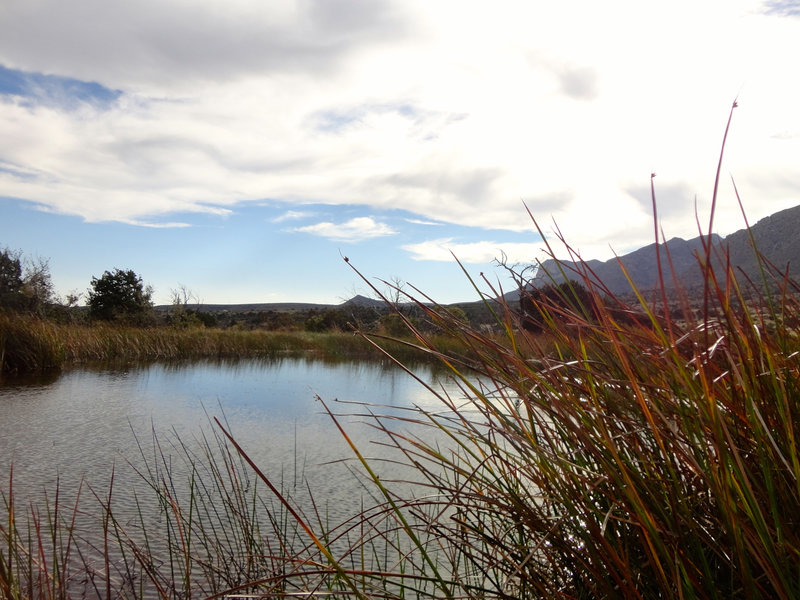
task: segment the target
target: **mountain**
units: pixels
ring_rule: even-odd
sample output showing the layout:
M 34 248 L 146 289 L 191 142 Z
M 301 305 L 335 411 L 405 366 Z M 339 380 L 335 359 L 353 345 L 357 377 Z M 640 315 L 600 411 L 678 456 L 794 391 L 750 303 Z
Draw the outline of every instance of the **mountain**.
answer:
M 358 306 L 356 307 L 382 308 L 386 306 L 385 302 L 378 299 L 366 297 L 362 295 L 357 295 L 339 305 L 341 307 Z
M 789 275 L 796 278 L 800 275 L 800 238 L 797 234 L 800 229 L 800 205 L 774 214 L 759 221 L 748 230 L 743 229 L 725 237 L 713 234 L 712 241 L 717 258 L 715 264 L 727 253 L 731 264 L 736 270 L 756 279 L 760 277 L 758 264 L 751 242 L 751 235 L 762 255 L 779 268 L 788 270 Z M 605 261 L 590 260 L 583 263 L 583 267 L 589 269 L 595 278 L 603 283 L 613 295 L 623 295 L 631 292 L 631 287 L 620 265 L 622 264 L 636 287 L 641 291 L 651 290 L 657 287 L 658 279 L 656 244 L 654 243 L 623 256 Z M 660 245 L 661 257 L 666 287 L 671 288 L 677 283 L 689 291 L 703 284 L 703 273 L 698 258 L 704 255 L 703 238 L 697 237 L 689 240 L 674 238 Z M 559 264 L 552 258 L 541 264 L 532 282 L 534 286 L 541 287 L 550 283 L 561 283 L 564 279 Z M 576 264 L 570 261 L 560 261 L 561 266 L 569 279 L 578 279 Z
M 755 244 L 764 257 L 781 270 L 786 269 L 790 277 L 800 280 L 800 209 L 800 205 L 771 215 L 757 222 L 751 229 Z M 729 249 L 732 264 L 736 265 L 751 277 L 758 277 L 759 269 L 755 254 L 753 252 L 748 230 L 740 230 L 725 238 L 725 242 Z

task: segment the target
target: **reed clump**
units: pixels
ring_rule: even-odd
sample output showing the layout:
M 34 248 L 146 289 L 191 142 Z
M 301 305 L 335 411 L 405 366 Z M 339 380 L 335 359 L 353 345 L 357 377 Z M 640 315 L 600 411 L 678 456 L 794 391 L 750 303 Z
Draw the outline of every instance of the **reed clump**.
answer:
M 459 381 L 463 395 L 454 397 L 431 388 L 442 409 L 408 413 L 407 425 L 424 426 L 441 435 L 430 440 L 398 431 L 397 415 L 362 414 L 373 422 L 381 442 L 399 453 L 392 463 L 411 466 L 414 472 L 393 485 L 353 442 L 354 455 L 385 501 L 376 510 L 362 513 L 358 526 L 395 548 L 401 567 L 379 574 L 391 597 L 487 598 L 800 598 L 800 337 L 800 286 L 754 249 L 760 271 L 755 276 L 735 272 L 710 236 L 719 178 L 717 173 L 708 235 L 696 260 L 705 284 L 693 297 L 675 279 L 666 245 L 658 246 L 659 288 L 645 292 L 631 284 L 632 303 L 612 297 L 562 238 L 572 261 L 560 263 L 566 279 L 576 282 L 553 294 L 528 294 L 525 302 L 542 329 L 535 335 L 522 326 L 533 316 L 505 303 L 493 304 L 498 291 L 483 295 L 504 335 L 502 339 L 477 331 L 422 294 L 405 294 L 426 316 L 470 349 L 466 354 L 442 347 L 409 319 L 403 319 L 419 349 L 439 358 Z M 372 571 L 370 583 L 359 588 L 365 597 L 373 595 L 378 575 Z M 660 244 L 655 195 L 652 190 L 656 241 Z M 350 554 L 364 554 L 364 544 L 354 543 Z M 364 582 L 364 573 L 352 573 L 353 580 Z M 527 282 L 517 273 L 525 295 Z
M 762 260 L 763 282 L 740 281 L 732 270 L 706 270 L 706 288 L 701 298 L 682 297 L 670 306 L 663 295 L 625 308 L 634 318 L 620 320 L 620 303 L 608 298 L 587 267 L 569 274 L 591 294 L 591 307 L 574 305 L 556 298 L 534 300 L 544 326 L 544 337 L 532 335 L 519 325 L 528 317 L 505 305 L 496 314 L 508 337 L 501 344 L 453 320 L 449 325 L 480 357 L 475 361 L 440 351 L 436 344 L 417 331 L 417 343 L 446 362 L 462 383 L 464 398 L 439 397 L 448 411 L 419 415 L 451 440 L 448 448 L 399 435 L 378 417 L 376 425 L 417 472 L 416 482 L 430 491 L 422 500 L 410 500 L 395 511 L 418 518 L 407 534 L 436 531 L 437 556 L 448 556 L 448 577 L 442 576 L 440 592 L 454 597 L 573 598 L 794 598 L 800 596 L 800 447 L 800 345 L 795 324 L 800 316 L 799 286 Z M 431 318 L 447 320 L 446 312 L 429 307 Z M 543 353 L 542 339 L 548 339 L 553 350 Z M 698 256 L 698 269 L 711 262 Z
M 308 570 L 315 581 L 320 567 L 307 566 L 308 548 L 300 527 L 259 483 L 240 456 L 218 430 L 189 443 L 176 437 L 138 438 L 141 454 L 118 468 L 135 469 L 141 477 L 142 486 L 117 490 L 113 470 L 107 489 L 94 489 L 83 481 L 68 493 L 58 484 L 38 502 L 17 499 L 12 468 L 6 485 L 0 491 L 0 499 L 6 518 L 0 521 L 0 598 L 11 600 L 65 600 L 73 598 L 206 598 L 271 590 L 277 594 L 304 584 L 303 572 Z
M 19 373 L 43 371 L 94 362 L 127 362 L 208 358 L 255 358 L 310 357 L 326 360 L 379 358 L 369 343 L 352 333 L 338 332 L 294 332 L 201 328 L 138 327 L 100 323 L 90 325 L 58 323 L 30 315 L 0 313 L 0 373 Z
M 530 295 L 544 331 L 534 334 L 522 326 L 531 315 L 500 301 L 495 291 L 484 295 L 505 335 L 499 338 L 475 329 L 423 296 L 407 298 L 462 345 L 445 347 L 406 319 L 413 340 L 397 341 L 440 359 L 460 383 L 461 394 L 453 396 L 431 388 L 441 407 L 381 415 L 377 406 L 353 409 L 376 428 L 376 441 L 396 453 L 387 461 L 369 459 L 348 435 L 339 416 L 330 413 L 379 500 L 352 519 L 333 528 L 320 528 L 281 501 L 308 540 L 308 563 L 322 566 L 316 585 L 330 591 L 335 581 L 342 597 L 521 598 L 800 598 L 800 415 L 800 347 L 796 327 L 800 317 L 800 287 L 761 257 L 761 281 L 738 277 L 715 252 L 710 243 L 697 261 L 707 280 L 700 296 L 666 297 L 663 277 L 669 276 L 669 255 L 663 255 L 662 289 L 646 294 L 632 288 L 638 300 L 633 307 L 609 296 L 585 265 L 569 273 L 589 294 Z M 244 460 L 250 460 L 231 435 L 229 439 Z M 254 472 L 269 487 L 270 481 L 251 463 Z
M 325 332 L 256 330 L 207 328 L 141 327 L 101 322 L 89 324 L 61 323 L 31 315 L 0 312 L 0 373 L 26 373 L 60 369 L 81 364 L 103 362 L 130 363 L 142 361 L 211 358 L 255 358 L 308 357 L 324 360 L 359 360 L 382 359 L 370 342 L 352 332 L 331 331 Z M 419 360 L 421 355 L 418 351 L 400 341 L 385 338 L 378 344 L 383 348 L 389 348 L 404 360 Z M 444 334 L 438 334 L 441 344 L 448 343 Z

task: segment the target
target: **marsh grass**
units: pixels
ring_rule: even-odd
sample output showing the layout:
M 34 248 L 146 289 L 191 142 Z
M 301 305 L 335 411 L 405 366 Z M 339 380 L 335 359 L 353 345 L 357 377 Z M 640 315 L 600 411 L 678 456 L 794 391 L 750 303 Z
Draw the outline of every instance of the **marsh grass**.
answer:
M 798 343 L 794 327 L 799 311 L 794 283 L 783 281 L 780 272 L 764 263 L 766 289 L 779 292 L 763 294 L 748 282 L 741 286 L 733 272 L 710 272 L 707 308 L 697 316 L 685 297 L 678 315 L 642 302 L 636 309 L 640 322 L 619 324 L 588 269 L 575 274 L 596 298 L 597 315 L 559 302 L 539 306 L 556 352 L 531 361 L 540 341 L 514 325 L 520 319 L 509 306 L 497 316 L 507 324 L 508 342 L 498 346 L 473 331 L 463 330 L 481 356 L 477 363 L 444 354 L 443 358 L 462 381 L 467 401 L 440 397 L 450 414 L 425 416 L 453 441 L 448 451 L 383 431 L 418 469 L 420 478 L 440 501 L 426 500 L 406 509 L 420 517 L 423 529 L 437 531 L 455 565 L 472 567 L 478 579 L 459 578 L 453 585 L 453 595 L 485 594 L 512 597 L 766 597 L 797 598 L 800 539 L 798 468 Z M 464 364 L 480 373 L 481 386 L 469 382 Z M 438 347 L 419 334 L 417 343 L 435 353 Z
M 293 506 L 291 486 L 265 484 L 221 432 L 218 428 L 189 443 L 176 436 L 138 439 L 140 455 L 117 467 L 134 469 L 140 476 L 143 486 L 116 490 L 114 472 L 106 489 L 97 490 L 82 482 L 73 496 L 59 490 L 37 502 L 16 499 L 12 469 L 2 497 L 6 518 L 0 525 L 0 597 L 7 599 L 127 598 L 205 598 L 257 593 L 279 596 L 323 586 L 325 590 L 348 589 L 348 579 L 339 577 L 324 544 L 309 545 L 310 522 L 326 541 L 329 522 L 315 509 L 310 518 Z
M 144 328 L 100 323 L 92 325 L 62 324 L 32 316 L 0 312 L 0 373 L 19 374 L 65 368 L 79 364 L 103 362 L 131 363 L 141 361 L 216 358 L 222 359 L 253 358 L 306 357 L 329 361 L 358 359 L 365 360 L 382 358 L 367 341 L 351 332 L 294 332 L 201 328 L 182 328 L 160 327 Z M 380 345 L 405 360 L 419 359 L 420 355 L 406 344 L 386 338 Z

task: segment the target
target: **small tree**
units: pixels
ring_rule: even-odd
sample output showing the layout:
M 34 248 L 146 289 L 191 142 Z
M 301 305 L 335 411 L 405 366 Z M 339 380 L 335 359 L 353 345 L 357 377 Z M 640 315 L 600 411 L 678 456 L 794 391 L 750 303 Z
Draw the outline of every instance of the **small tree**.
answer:
M 47 259 L 38 258 L 26 260 L 23 277 L 23 283 L 21 291 L 24 296 L 28 310 L 39 315 L 43 315 L 56 300 L 56 296 L 50 272 L 49 263 Z
M 199 309 L 201 302 L 198 296 L 184 285 L 179 283 L 179 287 L 170 291 L 172 309 L 169 316 L 169 321 L 173 326 L 181 328 L 203 326 L 204 322 L 198 317 Z M 189 309 L 190 302 L 192 302 L 199 308 Z
M 91 288 L 88 292 L 88 302 L 91 318 L 109 320 L 120 319 L 140 323 L 152 308 L 152 288 L 143 284 L 141 277 L 131 270 L 123 270 L 118 268 L 111 272 L 107 271 L 99 278 L 92 277 Z
M 43 316 L 47 310 L 56 298 L 49 267 L 49 260 L 40 258 L 24 258 L 21 252 L 5 249 L 0 252 L 0 306 L 20 311 L 27 311 Z
M 23 284 L 22 277 L 22 268 L 20 258 L 18 253 L 4 248 L 0 253 L 0 301 L 5 301 L 10 297 L 20 292 Z

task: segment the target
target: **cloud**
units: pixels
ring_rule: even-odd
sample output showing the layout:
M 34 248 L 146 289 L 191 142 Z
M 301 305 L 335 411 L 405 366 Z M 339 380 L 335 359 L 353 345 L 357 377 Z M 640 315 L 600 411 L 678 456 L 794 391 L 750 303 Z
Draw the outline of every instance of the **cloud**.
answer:
M 291 231 L 313 234 L 335 241 L 350 242 L 357 242 L 362 240 L 391 235 L 397 233 L 392 228 L 369 217 L 357 217 L 343 223 L 322 222 L 312 225 L 296 228 Z
M 354 47 L 370 44 L 380 44 L 402 35 L 406 28 L 401 4 L 383 0 L 352 2 L 348 0 L 301 0 L 292 3 L 234 2 L 205 2 L 141 0 L 133 4 L 86 0 L 69 6 L 57 1 L 7 2 L 0 10 L 5 27 L 0 43 L 0 55 L 10 67 L 42 72 L 58 72 L 77 79 L 98 80 L 113 87 L 135 86 L 138 90 L 175 89 L 197 81 L 232 81 L 247 74 L 269 72 L 276 75 L 302 73 L 317 77 L 336 72 Z
M 304 125 L 316 133 L 332 136 L 361 136 L 384 133 L 399 133 L 408 140 L 417 143 L 426 143 L 435 142 L 451 127 L 468 118 L 467 114 L 428 109 L 414 102 L 399 99 L 392 101 L 351 104 L 334 107 L 326 107 L 309 115 Z
M 422 117 L 413 106 L 403 103 L 387 103 L 385 104 L 364 104 L 342 108 L 325 109 L 312 115 L 309 120 L 315 130 L 327 133 L 339 133 L 362 124 L 371 117 L 395 114 L 408 119 L 415 120 Z
M 693 214 L 697 191 L 692 186 L 685 182 L 667 183 L 660 183 L 658 178 L 655 178 L 655 187 L 656 202 L 659 220 L 669 220 L 675 217 L 682 217 L 688 214 Z M 636 201 L 643 212 L 652 214 L 652 196 L 650 187 L 646 185 L 634 185 L 625 189 Z
M 439 226 L 443 225 L 443 223 L 431 221 L 416 219 L 410 218 L 406 218 L 405 221 L 412 224 L 427 226 Z
M 241 204 L 271 201 L 303 211 L 303 205 L 362 205 L 365 214 L 399 207 L 427 221 L 515 231 L 532 229 L 521 202 L 541 221 L 558 220 L 576 243 L 602 246 L 650 229 L 647 187 L 652 169 L 663 175 L 659 198 L 679 197 L 666 186 L 685 186 L 689 198 L 708 196 L 727 107 L 747 76 L 725 160 L 732 173 L 769 167 L 792 173 L 798 163 L 798 145 L 768 138 L 777 131 L 799 132 L 797 112 L 800 90 L 789 73 L 797 42 L 794 20 L 766 17 L 753 7 L 791 14 L 798 3 L 746 1 L 660 4 L 619 2 L 558 5 L 501 0 L 489 12 L 478 3 L 428 2 L 421 0 L 299 0 L 295 2 L 147 0 L 137 2 L 12 0 L 0 3 L 0 60 L 6 78 L 0 100 L 0 196 L 20 198 L 86 219 L 134 223 L 179 222 L 176 212 L 223 212 Z M 694 210 L 676 214 L 675 234 L 694 230 Z M 749 179 L 739 179 L 743 196 L 762 198 Z M 75 110 L 54 100 L 73 97 Z M 720 203 L 719 210 L 737 213 L 736 206 Z M 611 13 L 630 17 L 608 20 Z
M 537 254 L 541 249 L 541 244 L 529 243 L 500 243 L 492 241 L 484 241 L 464 243 L 454 242 L 452 238 L 442 238 L 414 244 L 405 245 L 401 248 L 410 253 L 412 259 L 422 261 L 444 261 L 449 262 L 454 260 L 453 256 L 463 263 L 489 263 L 495 260 L 504 260 L 510 264 L 519 263 L 530 263 L 534 261 Z
M 503 177 L 503 171 L 498 168 L 488 167 L 478 168 L 468 170 L 443 168 L 438 170 L 426 169 L 421 169 L 415 172 L 406 172 L 393 174 L 382 178 L 382 183 L 401 189 L 408 189 L 416 191 L 423 191 L 439 201 L 450 200 L 455 200 L 468 204 L 485 202 L 491 199 L 494 186 Z
M 140 227 L 159 229 L 180 228 L 184 228 L 191 227 L 191 225 L 187 223 L 179 222 L 165 222 L 153 223 L 142 221 L 134 220 L 126 221 L 127 225 L 128 224 Z
M 576 100 L 588 101 L 596 99 L 599 93 L 598 84 L 598 76 L 595 70 L 590 67 L 583 67 L 569 66 L 556 70 L 555 73 L 560 83 L 562 92 L 569 97 Z
M 314 216 L 315 213 L 308 211 L 300 211 L 290 210 L 277 217 L 271 220 L 274 223 L 279 223 L 291 220 L 298 220 Z
M 764 2 L 764 11 L 766 14 L 791 17 L 795 17 L 800 16 L 800 2 L 797 0 L 768 0 Z
M 772 139 L 781 140 L 792 140 L 800 138 L 800 132 L 781 131 L 776 133 L 771 136 Z

